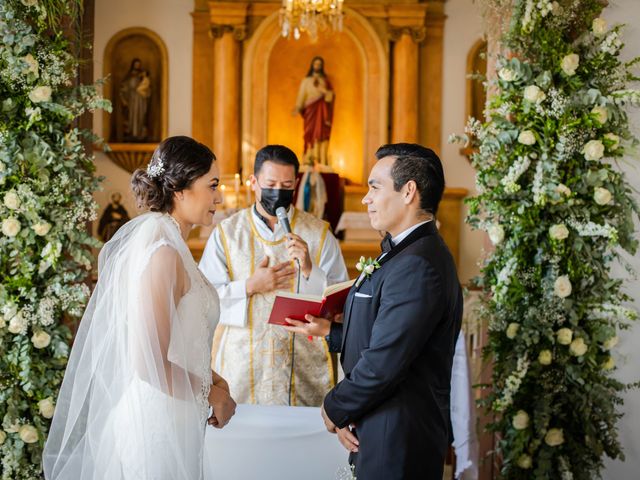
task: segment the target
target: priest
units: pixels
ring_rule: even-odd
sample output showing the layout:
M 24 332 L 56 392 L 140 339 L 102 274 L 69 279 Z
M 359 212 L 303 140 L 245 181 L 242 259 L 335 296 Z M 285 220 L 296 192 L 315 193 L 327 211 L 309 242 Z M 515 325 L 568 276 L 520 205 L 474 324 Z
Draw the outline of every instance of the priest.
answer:
M 279 405 L 320 406 L 326 393 L 335 385 L 336 369 L 325 339 L 293 335 L 282 327 L 267 323 L 277 291 L 281 290 L 320 295 L 327 286 L 347 280 L 347 272 L 338 242 L 330 231 L 327 223 L 292 206 L 299 162 L 294 152 L 282 145 L 269 145 L 257 151 L 253 174 L 250 178 L 251 188 L 255 193 L 256 203 L 224 220 L 218 225 L 207 242 L 199 268 L 216 288 L 220 297 L 221 312 L 217 335 L 219 342 L 215 356 L 216 370 L 228 381 L 233 397 L 239 403 Z M 287 209 L 292 233 L 288 234 L 278 222 L 275 211 L 279 206 Z

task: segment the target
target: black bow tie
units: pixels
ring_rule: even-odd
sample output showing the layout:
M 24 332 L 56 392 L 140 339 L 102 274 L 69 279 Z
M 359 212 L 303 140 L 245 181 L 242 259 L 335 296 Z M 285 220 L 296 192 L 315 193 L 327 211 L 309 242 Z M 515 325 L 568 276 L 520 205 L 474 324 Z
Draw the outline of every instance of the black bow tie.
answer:
M 394 246 L 391 234 L 387 233 L 381 242 L 380 246 L 381 244 L 382 253 L 386 253 L 392 250 Z

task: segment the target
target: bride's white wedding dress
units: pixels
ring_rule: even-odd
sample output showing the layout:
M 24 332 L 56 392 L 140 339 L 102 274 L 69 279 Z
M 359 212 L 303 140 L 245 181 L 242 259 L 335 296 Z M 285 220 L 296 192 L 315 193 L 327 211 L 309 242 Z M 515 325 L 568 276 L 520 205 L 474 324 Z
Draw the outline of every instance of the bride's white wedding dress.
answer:
M 167 214 L 149 213 L 138 217 L 121 228 L 113 239 L 104 246 L 99 258 L 99 279 L 77 334 L 61 389 L 43 459 L 46 479 L 142 479 L 146 480 L 201 479 L 203 474 L 203 448 L 211 378 L 210 355 L 213 332 L 219 318 L 219 300 L 215 290 L 200 272 L 174 220 Z

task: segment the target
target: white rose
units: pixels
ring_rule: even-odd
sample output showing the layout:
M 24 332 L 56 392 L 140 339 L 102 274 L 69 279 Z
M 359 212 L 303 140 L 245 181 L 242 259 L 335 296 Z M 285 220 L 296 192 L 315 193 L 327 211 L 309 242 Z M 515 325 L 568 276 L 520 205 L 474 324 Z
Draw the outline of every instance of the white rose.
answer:
M 22 4 L 29 7 L 29 6 L 33 6 L 37 4 L 37 0 L 21 0 Z
M 4 444 L 6 440 L 7 436 L 6 432 L 5 431 L 0 429 L 0 445 Z
M 26 327 L 26 322 L 22 314 L 23 313 L 18 313 L 10 319 L 8 329 L 9 332 L 13 334 L 18 334 L 22 332 Z
M 2 308 L 2 312 L 6 320 L 9 320 L 15 316 L 18 312 L 18 308 L 16 304 L 11 302 L 7 302 Z
M 362 271 L 364 267 L 362 263 L 360 262 L 359 261 L 356 265 L 356 269 L 357 271 L 362 272 Z
M 596 106 L 591 110 L 591 114 L 595 115 L 597 121 L 602 125 L 606 123 L 608 119 L 608 112 L 606 108 L 601 106 Z
M 47 222 L 38 222 L 38 223 L 32 226 L 32 228 L 36 234 L 36 235 L 40 236 L 44 236 L 49 232 L 51 228 L 51 224 Z
M 30 54 L 29 54 L 24 57 L 23 56 L 23 60 L 28 66 L 24 71 L 25 73 L 29 73 L 29 72 L 34 74 L 37 76 L 39 72 L 39 68 L 37 60 Z
M 592 25 L 592 30 L 594 35 L 598 37 L 603 36 L 607 31 L 607 21 L 602 18 L 597 18 L 593 20 Z
M 35 348 L 40 349 L 46 348 L 50 344 L 51 338 L 49 334 L 43 331 L 36 331 L 31 338 L 31 341 Z
M 15 237 L 19 233 L 21 229 L 21 225 L 19 221 L 12 217 L 10 217 L 2 221 L 2 230 L 3 234 L 9 237 Z
M 369 275 L 373 273 L 375 269 L 375 266 L 372 264 L 368 264 L 364 269 L 365 274 L 369 274 Z
M 545 438 L 545 443 L 550 446 L 554 447 L 563 444 L 564 442 L 563 430 L 558 428 L 552 428 L 547 431 Z
M 616 150 L 618 147 L 620 143 L 620 138 L 619 136 L 612 133 L 608 133 L 604 135 L 604 138 L 614 143 L 613 144 L 610 148 L 612 149 L 610 150 Z
M 526 411 L 520 409 L 512 419 L 512 423 L 513 427 L 517 430 L 523 430 L 529 426 L 529 416 Z
M 609 190 L 599 187 L 595 189 L 593 197 L 595 202 L 599 205 L 607 205 L 612 199 L 612 195 Z
M 616 346 L 618 344 L 619 340 L 618 336 L 617 335 L 608 339 L 604 342 L 602 346 L 604 350 L 609 350 Z
M 562 345 L 569 345 L 572 341 L 573 333 L 571 329 L 567 328 L 560 328 L 556 333 L 558 343 Z
M 21 203 L 19 196 L 13 191 L 10 191 L 5 194 L 3 202 L 6 207 L 12 210 L 16 210 L 20 207 Z
M 579 65 L 579 56 L 576 54 L 569 54 L 564 57 L 561 62 L 561 68 L 567 76 L 574 76 L 575 72 Z
M 518 458 L 517 462 L 517 466 L 523 469 L 530 469 L 532 466 L 532 460 L 530 456 L 525 454 L 523 454 Z
M 575 338 L 571 343 L 569 347 L 570 353 L 575 356 L 582 356 L 587 352 L 588 348 L 583 338 Z
M 612 370 L 615 366 L 615 362 L 613 358 L 614 357 L 609 356 L 606 362 L 603 363 L 602 366 L 601 366 L 603 370 Z
M 536 143 L 536 140 L 534 134 L 531 130 L 525 130 L 521 132 L 520 133 L 518 137 L 518 142 L 525 145 L 532 145 Z
M 51 87 L 47 86 L 38 86 L 32 90 L 29 94 L 29 99 L 34 103 L 48 102 L 51 100 L 51 96 L 52 92 Z
M 555 191 L 559 194 L 567 197 L 571 195 L 572 192 L 570 188 L 563 184 L 558 184 L 555 189 Z
M 552 352 L 548 350 L 542 350 L 539 354 L 538 358 L 538 362 L 542 365 L 550 365 L 552 362 Z
M 552 239 L 557 240 L 563 240 L 567 238 L 569 234 L 569 230 L 567 228 L 564 224 L 556 224 L 549 228 L 549 234 Z
M 561 298 L 566 298 L 571 294 L 572 290 L 572 285 L 567 275 L 564 275 L 557 278 L 554 283 L 554 294 Z
M 524 90 L 524 99 L 532 103 L 540 103 L 546 98 L 546 94 L 536 85 L 529 85 Z
M 27 424 L 20 427 L 19 434 L 22 441 L 28 444 L 35 443 L 38 441 L 38 433 L 35 427 Z
M 488 228 L 487 232 L 491 241 L 494 246 L 500 243 L 504 240 L 505 234 L 504 230 L 502 226 L 498 224 L 493 224 Z
M 512 69 L 505 67 L 504 67 L 499 70 L 498 75 L 501 79 L 505 81 L 510 82 L 514 81 L 516 78 L 516 74 Z
M 520 326 L 519 324 L 514 322 L 509 324 L 506 331 L 506 336 L 510 339 L 511 339 L 515 338 Z
M 552 15 L 556 16 L 561 13 L 562 9 L 560 5 L 557 1 L 553 1 L 551 5 L 551 11 Z
M 51 397 L 48 397 L 38 402 L 39 413 L 45 418 L 49 419 L 53 417 L 55 408 L 55 406 Z
M 585 144 L 582 151 L 586 160 L 590 160 L 593 161 L 598 160 L 603 157 L 604 153 L 604 147 L 603 143 L 599 140 L 591 140 Z

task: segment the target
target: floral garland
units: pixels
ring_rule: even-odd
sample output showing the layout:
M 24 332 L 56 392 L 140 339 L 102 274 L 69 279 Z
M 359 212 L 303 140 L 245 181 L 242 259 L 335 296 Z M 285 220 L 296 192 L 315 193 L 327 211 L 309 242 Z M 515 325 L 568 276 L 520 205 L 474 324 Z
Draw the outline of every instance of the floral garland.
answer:
M 109 104 L 97 95 L 94 86 L 74 86 L 78 63 L 71 53 L 72 44 L 56 27 L 64 14 L 74 20 L 77 4 L 66 0 L 0 0 L 0 270 L 2 274 L 0 281 L 0 475 L 3 480 L 41 478 L 41 455 L 69 353 L 70 329 L 62 323 L 63 316 L 80 318 L 90 293 L 85 281 L 92 267 L 91 247 L 98 246 L 87 230 L 87 222 L 96 218 L 96 205 L 91 195 L 99 186 L 90 152 L 85 149 L 82 142 L 96 140 L 91 133 L 74 127 L 74 121 L 85 112 L 99 108 L 110 109 Z
M 639 211 L 630 187 L 615 164 L 636 147 L 624 107 L 640 105 L 640 91 L 629 87 L 639 79 L 631 72 L 639 59 L 624 64 L 619 57 L 622 45 L 620 25 L 610 28 L 599 15 L 604 5 L 600 0 L 486 0 L 491 8 L 508 10 L 509 26 L 501 43 L 504 53 L 497 56 L 497 78 L 489 84 L 495 91 L 488 107 L 486 124 L 471 118 L 464 136 L 451 139 L 469 142 L 475 147 L 474 161 L 478 195 L 468 201 L 470 225 L 486 230 L 496 249 L 486 257 L 479 282 L 484 292 L 480 314 L 490 327 L 486 356 L 493 364 L 492 390 L 482 403 L 493 420 L 488 428 L 497 434 L 502 478 L 587 479 L 599 477 L 604 456 L 623 458 L 616 428 L 624 385 L 610 376 L 616 365 L 611 349 L 617 344 L 619 332 L 636 319 L 638 313 L 623 306 L 628 298 L 622 291 L 622 281 L 611 275 L 612 261 L 624 262 L 619 251 L 635 252 L 634 223 Z

